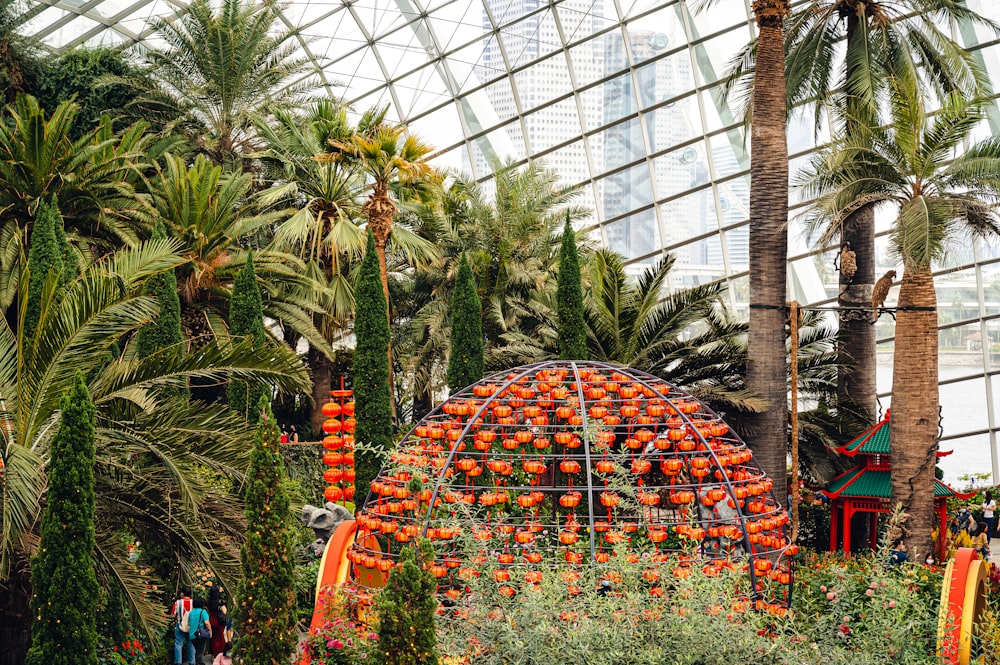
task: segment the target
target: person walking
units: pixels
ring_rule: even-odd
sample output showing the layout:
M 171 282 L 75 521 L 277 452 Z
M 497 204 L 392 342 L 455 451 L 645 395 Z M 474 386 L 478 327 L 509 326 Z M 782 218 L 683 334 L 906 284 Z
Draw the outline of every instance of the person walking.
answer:
M 232 652 L 233 646 L 232 642 L 226 642 L 223 651 L 217 655 L 213 661 L 212 665 L 232 665 Z
M 172 615 L 175 621 L 174 660 L 174 665 L 193 665 L 195 654 L 193 642 L 189 638 L 189 625 L 190 613 L 193 608 L 193 604 L 190 587 L 184 586 L 181 590 L 181 597 L 174 602 Z M 182 654 L 186 653 L 186 658 L 182 659 Z
M 209 645 L 210 654 L 214 658 L 224 651 L 228 638 L 227 632 L 228 618 L 227 607 L 218 586 L 212 586 L 209 591 L 207 606 L 212 633 Z
M 986 490 L 984 497 L 984 502 L 981 508 L 983 520 L 986 526 L 986 534 L 987 542 L 993 538 L 995 519 L 995 512 L 998 504 L 994 498 L 991 490 Z
M 194 598 L 193 607 L 188 616 L 189 632 L 189 638 L 193 644 L 194 654 L 193 665 L 204 665 L 204 653 L 212 635 L 210 619 L 205 600 L 201 598 Z

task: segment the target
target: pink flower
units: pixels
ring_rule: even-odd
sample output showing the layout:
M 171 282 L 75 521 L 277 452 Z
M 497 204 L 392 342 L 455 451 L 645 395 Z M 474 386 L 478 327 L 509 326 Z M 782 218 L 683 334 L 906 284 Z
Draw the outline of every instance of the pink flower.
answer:
M 331 648 L 338 649 L 343 649 L 345 645 L 342 641 L 338 639 L 333 639 L 330 644 L 328 645 L 333 647 Z

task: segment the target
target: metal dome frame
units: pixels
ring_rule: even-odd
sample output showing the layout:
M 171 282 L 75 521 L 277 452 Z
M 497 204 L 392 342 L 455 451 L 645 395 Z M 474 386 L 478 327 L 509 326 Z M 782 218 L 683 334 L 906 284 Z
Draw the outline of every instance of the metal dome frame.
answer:
M 644 524 L 649 545 L 634 551 L 656 550 L 672 536 L 688 547 L 669 547 L 669 551 L 697 553 L 706 574 L 744 562 L 750 578 L 750 599 L 771 607 L 789 607 L 793 580 L 791 558 L 798 549 L 784 536 L 788 515 L 773 496 L 772 486 L 743 440 L 713 411 L 686 392 L 654 376 L 627 367 L 592 361 L 545 361 L 497 373 L 450 396 L 409 431 L 375 481 L 358 516 L 359 534 L 348 557 L 357 567 L 389 571 L 394 564 L 393 545 L 425 537 L 446 542 L 455 538 L 455 529 L 438 525 L 464 521 L 450 507 L 464 506 L 482 512 L 479 519 L 466 516 L 478 541 L 489 542 L 500 537 L 504 556 L 499 565 L 513 565 L 518 551 L 535 566 L 546 561 L 542 553 L 565 551 L 566 562 L 582 565 L 584 553 L 590 566 L 610 565 L 611 556 L 631 550 L 631 536 Z M 446 578 L 460 563 L 455 556 L 437 554 L 435 575 Z M 571 548 L 579 540 L 562 534 L 587 528 L 586 552 Z M 561 498 L 574 492 L 580 497 L 566 512 Z M 576 506 L 585 507 L 587 524 L 576 523 Z M 611 478 L 632 482 L 630 486 L 608 489 Z M 423 476 L 419 491 L 411 491 L 417 473 Z M 539 521 L 541 505 L 552 511 Z M 633 485 L 636 502 L 629 504 Z M 596 511 L 606 508 L 607 520 Z

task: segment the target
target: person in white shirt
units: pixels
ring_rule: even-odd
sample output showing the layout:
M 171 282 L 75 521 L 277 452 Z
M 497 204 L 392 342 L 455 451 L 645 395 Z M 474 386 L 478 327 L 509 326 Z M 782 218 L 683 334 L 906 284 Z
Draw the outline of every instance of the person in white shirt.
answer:
M 993 532 L 995 521 L 995 513 L 997 504 L 991 492 L 989 490 L 985 492 L 984 502 L 981 508 L 983 520 L 986 526 L 986 531 L 987 543 L 993 536 Z

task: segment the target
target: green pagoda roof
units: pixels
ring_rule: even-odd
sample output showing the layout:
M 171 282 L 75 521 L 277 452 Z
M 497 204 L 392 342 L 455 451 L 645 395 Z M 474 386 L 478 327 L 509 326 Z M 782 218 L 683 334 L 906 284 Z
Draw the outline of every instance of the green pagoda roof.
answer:
M 863 464 L 854 467 L 846 472 L 834 478 L 822 492 L 830 499 L 835 499 L 840 497 L 875 498 L 883 498 L 887 499 L 891 497 L 891 483 L 890 470 L 872 469 Z M 934 494 L 935 498 L 955 496 L 962 499 L 970 499 L 975 493 L 966 494 L 960 493 L 935 478 Z
M 853 457 L 859 453 L 866 454 L 890 454 L 890 434 L 889 411 L 887 410 L 883 420 L 877 423 L 844 445 L 836 449 L 839 453 Z

